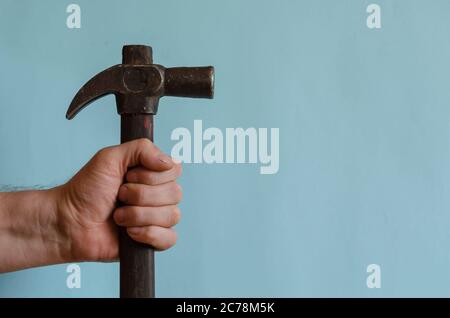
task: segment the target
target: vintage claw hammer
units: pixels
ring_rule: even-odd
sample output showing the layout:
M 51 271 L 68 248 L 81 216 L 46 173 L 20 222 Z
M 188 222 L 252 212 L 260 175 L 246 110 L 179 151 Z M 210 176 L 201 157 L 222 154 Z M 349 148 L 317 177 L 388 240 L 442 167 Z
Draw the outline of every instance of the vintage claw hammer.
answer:
M 114 94 L 116 98 L 117 110 L 121 117 L 121 143 L 140 138 L 147 138 L 153 141 L 153 117 L 157 112 L 159 99 L 164 96 L 173 96 L 199 98 L 213 98 L 214 86 L 214 68 L 210 66 L 206 67 L 184 67 L 166 68 L 160 65 L 153 64 L 151 47 L 140 45 L 128 45 L 123 47 L 122 54 L 122 63 L 111 67 L 97 74 L 84 85 L 75 96 L 67 111 L 66 118 L 71 119 L 81 110 L 96 99 L 108 94 Z M 147 298 L 154 297 L 154 250 L 146 245 L 138 243 L 131 239 L 122 227 L 119 232 L 120 276 L 120 296 L 127 298 Z

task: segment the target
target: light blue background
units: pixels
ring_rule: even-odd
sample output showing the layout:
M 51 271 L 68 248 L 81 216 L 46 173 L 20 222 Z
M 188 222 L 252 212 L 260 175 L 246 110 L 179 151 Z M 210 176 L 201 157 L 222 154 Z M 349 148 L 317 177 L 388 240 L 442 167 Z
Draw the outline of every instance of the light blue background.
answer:
M 157 256 L 157 296 L 164 296 L 450 296 L 450 2 L 446 0 L 422 1 L 313 1 L 200 0 L 192 1 L 76 1 L 82 9 L 82 28 L 74 31 L 66 27 L 68 1 L 10 1 L 0 0 L 0 184 L 13 186 L 54 185 L 65 182 L 100 148 L 119 142 L 119 121 L 113 96 L 98 101 L 70 122 L 64 118 L 67 106 L 80 86 L 95 73 L 121 61 L 122 44 L 147 44 L 153 46 L 155 62 L 168 66 L 187 65 L 214 65 L 216 69 L 216 95 L 214 101 L 167 98 L 161 102 L 156 124 L 156 141 L 168 153 L 173 145 L 169 134 L 176 127 L 193 128 L 193 119 L 202 119 L 204 127 L 280 127 L 280 171 L 274 175 L 260 175 L 257 165 L 185 165 L 182 183 L 185 195 L 182 205 L 183 219 L 178 228 L 180 239 L 176 247 Z M 66 265 L 35 269 L 0 275 L 0 296 L 118 297 L 118 265 L 82 263 L 82 289 L 66 289 Z M 382 9 L 382 30 L 369 30 L 366 26 L 366 6 L 372 2 L 380 4 Z M 382 289 L 366 288 L 366 265 L 378 263 L 382 270 Z

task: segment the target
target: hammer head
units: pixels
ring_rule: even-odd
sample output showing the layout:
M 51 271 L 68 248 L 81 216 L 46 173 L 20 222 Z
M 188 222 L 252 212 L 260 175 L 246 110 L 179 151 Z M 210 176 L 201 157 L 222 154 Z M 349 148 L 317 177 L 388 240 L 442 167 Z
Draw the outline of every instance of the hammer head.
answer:
M 117 110 L 119 114 L 157 114 L 159 99 L 163 96 L 172 96 L 198 98 L 213 98 L 214 90 L 214 68 L 210 66 L 206 67 L 184 67 L 166 68 L 157 64 L 153 64 L 151 47 L 139 45 L 129 45 L 123 47 L 122 53 L 123 57 L 122 63 L 111 67 L 99 73 L 89 80 L 78 92 L 72 101 L 66 114 L 66 119 L 71 119 L 81 110 L 95 100 L 108 94 L 116 95 Z

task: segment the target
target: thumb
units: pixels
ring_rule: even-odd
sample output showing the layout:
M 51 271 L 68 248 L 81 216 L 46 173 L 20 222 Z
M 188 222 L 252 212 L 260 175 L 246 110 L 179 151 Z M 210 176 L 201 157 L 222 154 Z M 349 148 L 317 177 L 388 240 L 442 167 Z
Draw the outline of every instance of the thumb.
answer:
M 112 155 L 120 161 L 122 172 L 125 173 L 130 168 L 136 166 L 142 166 L 147 169 L 154 171 L 163 171 L 171 169 L 174 164 L 171 158 L 165 154 L 155 145 L 149 139 L 143 138 L 135 140 L 116 146 L 112 147 Z

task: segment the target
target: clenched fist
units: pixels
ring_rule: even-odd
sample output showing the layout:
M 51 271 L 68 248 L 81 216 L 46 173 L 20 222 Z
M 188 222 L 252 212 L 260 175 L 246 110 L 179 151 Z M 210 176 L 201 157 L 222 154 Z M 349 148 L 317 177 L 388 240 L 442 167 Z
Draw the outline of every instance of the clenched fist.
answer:
M 0 193 L 0 271 L 9 271 L 28 267 L 75 261 L 111 261 L 118 258 L 118 226 L 126 227 L 131 239 L 153 246 L 156 250 L 164 250 L 174 245 L 177 237 L 172 227 L 180 220 L 180 211 L 177 205 L 182 197 L 181 187 L 175 181 L 181 174 L 181 166 L 159 150 L 153 143 L 146 139 L 140 139 L 120 145 L 102 149 L 66 184 L 48 190 L 7 193 Z

